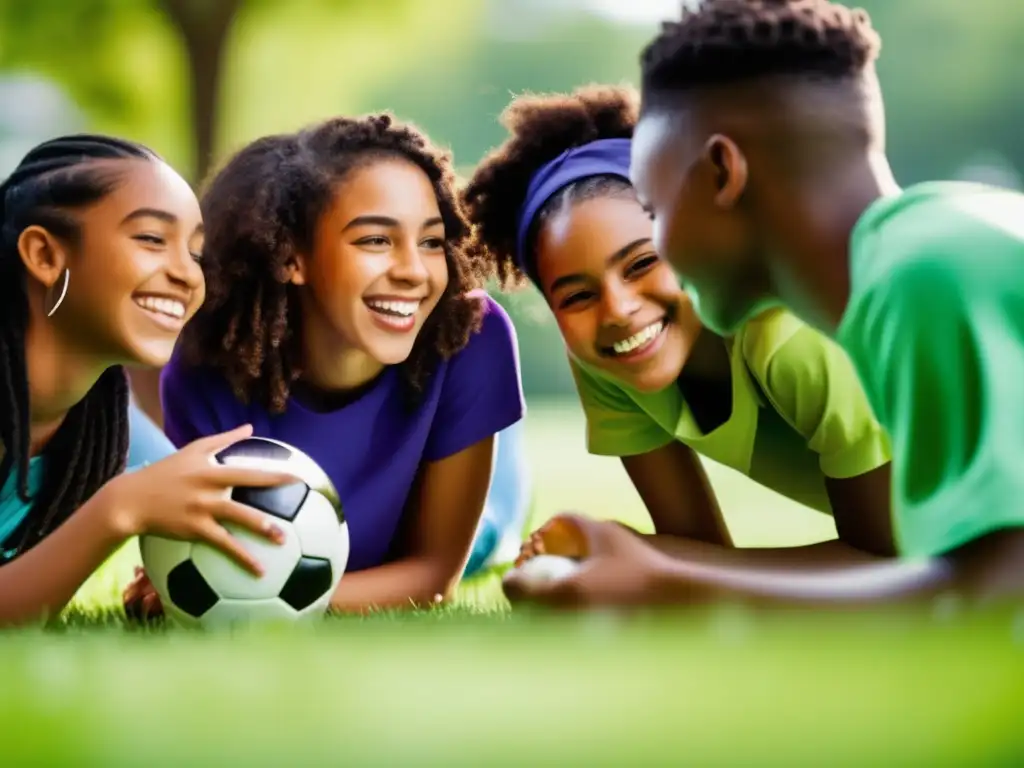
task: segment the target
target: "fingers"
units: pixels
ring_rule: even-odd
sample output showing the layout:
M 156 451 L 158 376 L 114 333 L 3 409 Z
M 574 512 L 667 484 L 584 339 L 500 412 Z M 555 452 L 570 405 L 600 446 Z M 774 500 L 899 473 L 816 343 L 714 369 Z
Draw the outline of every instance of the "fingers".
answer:
M 301 481 L 293 475 L 283 472 L 263 470 L 247 467 L 224 465 L 213 465 L 210 470 L 216 483 L 225 487 L 271 487 L 296 483 Z
M 203 453 L 215 453 L 240 440 L 251 436 L 254 428 L 249 424 L 243 424 L 229 431 L 197 439 L 183 449 Z
M 229 500 L 224 500 L 218 506 L 215 512 L 215 516 L 220 523 L 230 523 L 279 544 L 284 543 L 285 537 L 283 529 L 277 525 L 272 517 L 251 507 Z
M 502 590 L 512 604 L 531 604 L 555 608 L 577 607 L 581 600 L 581 593 L 576 575 L 556 580 L 536 580 L 514 570 L 508 573 L 502 582 Z
M 163 614 L 162 604 L 157 593 L 154 591 L 145 595 L 142 599 L 141 608 L 141 612 L 144 619 L 155 618 Z
M 258 577 L 263 576 L 263 569 L 258 560 L 245 549 L 243 545 L 222 526 L 212 522 L 199 533 L 203 540 L 235 561 L 243 568 Z

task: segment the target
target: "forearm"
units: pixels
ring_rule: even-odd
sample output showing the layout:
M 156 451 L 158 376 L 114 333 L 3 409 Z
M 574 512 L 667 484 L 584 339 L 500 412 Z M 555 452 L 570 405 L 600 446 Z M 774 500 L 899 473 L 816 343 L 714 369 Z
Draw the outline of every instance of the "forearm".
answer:
M 786 569 L 775 566 L 744 566 L 700 563 L 664 558 L 656 570 L 651 595 L 656 602 L 687 603 L 711 600 L 737 600 L 757 605 L 791 607 L 835 608 L 922 602 L 956 587 L 956 568 L 945 559 L 882 562 Z
M 105 499 L 97 495 L 78 510 L 63 524 L 26 553 L 0 568 L 0 626 L 8 626 L 45 620 L 59 613 L 89 577 L 126 540 L 110 522 L 113 518 Z
M 380 566 L 344 575 L 331 600 L 331 609 L 340 612 L 362 612 L 377 609 L 399 609 L 422 608 L 448 599 L 461 571 L 458 567 L 449 574 L 437 562 L 423 558 L 411 557 Z
M 748 566 L 798 570 L 802 568 L 816 569 L 823 566 L 877 562 L 879 558 L 855 548 L 837 539 L 808 545 L 778 548 L 738 548 L 711 544 L 682 537 L 659 534 L 643 534 L 644 539 L 659 551 L 674 558 L 697 564 L 731 566 Z

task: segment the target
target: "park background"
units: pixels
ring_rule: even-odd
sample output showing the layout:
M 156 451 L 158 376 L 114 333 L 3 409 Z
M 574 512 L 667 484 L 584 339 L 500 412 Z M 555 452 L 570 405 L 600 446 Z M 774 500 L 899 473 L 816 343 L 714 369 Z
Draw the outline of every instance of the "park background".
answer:
M 679 13 L 676 0 L 0 0 L 0 174 L 6 174 L 30 146 L 51 135 L 82 129 L 119 134 L 151 145 L 197 185 L 230 153 L 258 136 L 296 128 L 335 115 L 387 110 L 424 128 L 437 143 L 450 147 L 463 175 L 504 136 L 496 118 L 514 93 L 566 91 L 588 82 L 636 83 L 639 51 L 663 20 Z M 897 177 L 904 184 L 935 178 L 972 178 L 1020 188 L 1024 164 L 1024 105 L 1018 65 L 1024 45 L 1024 8 L 1007 0 L 864 0 L 884 43 L 879 69 L 888 108 L 889 149 Z M 644 524 L 643 508 L 615 460 L 585 456 L 582 418 L 557 330 L 537 292 L 531 288 L 512 295 L 496 295 L 512 315 L 519 335 L 532 471 L 537 489 L 535 519 L 567 507 Z M 730 470 L 708 465 L 739 544 L 772 545 L 822 539 L 835 533 L 830 520 L 764 492 Z
M 573 647 L 549 643 L 544 632 L 476 627 L 464 639 L 456 664 L 448 635 L 403 628 L 404 640 L 380 624 L 358 636 L 345 629 L 327 645 L 301 636 L 270 645 L 165 643 L 158 648 L 79 637 L 74 650 L 60 640 L 31 633 L 3 641 L 5 683 L 0 712 L 8 757 L 68 765 L 185 765 L 200 744 L 215 761 L 335 763 L 337 747 L 356 764 L 399 765 L 444 754 L 443 765 L 515 764 L 521 737 L 528 740 L 534 766 L 573 743 L 575 758 L 591 765 L 624 765 L 637 739 L 646 737 L 650 755 L 705 755 L 700 764 L 869 764 L 899 754 L 902 765 L 994 764 L 1015 753 L 1021 702 L 1020 658 L 1006 649 L 1007 633 L 952 630 L 917 639 L 895 630 L 864 645 L 840 628 L 805 636 L 794 625 L 760 636 L 740 614 L 724 614 L 705 632 L 615 636 L 609 624 L 589 626 Z M 389 110 L 451 148 L 463 175 L 504 136 L 496 118 L 515 93 L 565 91 L 589 82 L 637 83 L 639 50 L 680 5 L 674 0 L 0 0 L 0 176 L 5 176 L 32 145 L 54 135 L 80 130 L 116 133 L 151 145 L 197 185 L 228 154 L 254 138 L 337 115 Z M 887 103 L 890 156 L 899 182 L 963 177 L 1020 189 L 1024 172 L 1023 6 L 1015 0 L 862 0 L 884 40 L 879 70 Z M 535 522 L 567 507 L 648 527 L 640 502 L 616 460 L 585 455 L 583 422 L 556 327 L 535 290 L 495 296 L 509 309 L 518 331 L 528 412 L 529 462 L 536 489 Z M 762 490 L 729 469 L 708 466 L 738 545 L 770 546 L 810 542 L 834 536 L 832 521 Z M 267 697 L 300 705 L 302 715 L 261 730 Z M 500 697 L 500 717 L 478 703 Z M 308 669 L 321 670 L 311 699 Z M 954 687 L 917 694 L 941 679 Z M 273 671 L 261 667 L 268 652 L 276 655 Z M 871 725 L 869 738 L 847 722 Z M 379 697 L 343 693 L 377 688 Z M 391 735 L 394 718 L 401 722 L 401 739 Z M 305 742 L 304 759 L 287 750 Z M 601 673 L 580 678 L 581 666 Z M 156 721 L 138 723 L 140 710 Z

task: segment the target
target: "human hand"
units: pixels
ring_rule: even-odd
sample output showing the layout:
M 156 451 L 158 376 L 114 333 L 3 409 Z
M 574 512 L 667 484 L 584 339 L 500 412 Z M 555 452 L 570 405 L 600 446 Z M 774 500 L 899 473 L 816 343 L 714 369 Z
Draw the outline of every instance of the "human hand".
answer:
M 135 567 L 135 579 L 125 588 L 122 595 L 125 611 L 128 617 L 136 620 L 143 621 L 163 616 L 163 609 L 159 596 L 142 567 Z
M 526 541 L 521 545 L 520 552 L 514 563 L 516 568 L 536 556 L 544 554 L 580 559 L 587 556 L 586 540 L 581 529 L 572 522 L 572 518 L 565 514 L 554 517 L 530 534 Z
M 246 425 L 227 432 L 197 440 L 170 456 L 135 472 L 118 476 L 101 489 L 106 502 L 102 506 L 114 515 L 114 526 L 123 538 L 149 534 L 172 539 L 205 542 L 218 549 L 258 576 L 262 575 L 262 566 L 228 530 L 229 525 L 249 530 L 279 544 L 284 541 L 284 534 L 269 515 L 230 499 L 230 492 L 233 487 L 270 487 L 298 482 L 291 474 L 218 464 L 214 459 L 216 453 L 252 433 L 252 426 Z
M 557 532 L 557 545 L 565 545 L 582 554 L 580 566 L 567 576 L 547 581 L 537 581 L 514 569 L 508 572 L 503 582 L 503 590 L 512 604 L 535 604 L 550 607 L 572 608 L 637 606 L 664 601 L 658 587 L 668 559 L 630 528 L 614 521 L 597 521 L 577 515 L 560 515 L 549 522 Z M 552 552 L 546 549 L 543 553 L 567 556 L 564 551 Z

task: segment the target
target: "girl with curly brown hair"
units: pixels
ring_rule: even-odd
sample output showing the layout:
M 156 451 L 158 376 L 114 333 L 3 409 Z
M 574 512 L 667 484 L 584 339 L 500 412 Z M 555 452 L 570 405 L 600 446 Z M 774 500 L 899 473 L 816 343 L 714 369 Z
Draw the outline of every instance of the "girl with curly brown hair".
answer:
M 476 289 L 480 282 L 462 250 L 468 229 L 455 193 L 450 159 L 413 127 L 379 115 L 356 119 L 336 118 L 295 133 L 260 138 L 237 153 L 212 180 L 201 201 L 207 230 L 202 260 L 208 299 L 184 332 L 182 344 L 161 377 L 167 436 L 178 445 L 240 423 L 252 423 L 256 435 L 277 439 L 304 450 L 331 476 L 343 502 L 351 536 L 350 564 L 331 604 L 338 611 L 427 605 L 451 594 L 467 561 L 491 481 L 495 435 L 521 419 L 524 411 L 514 330 L 504 310 Z

